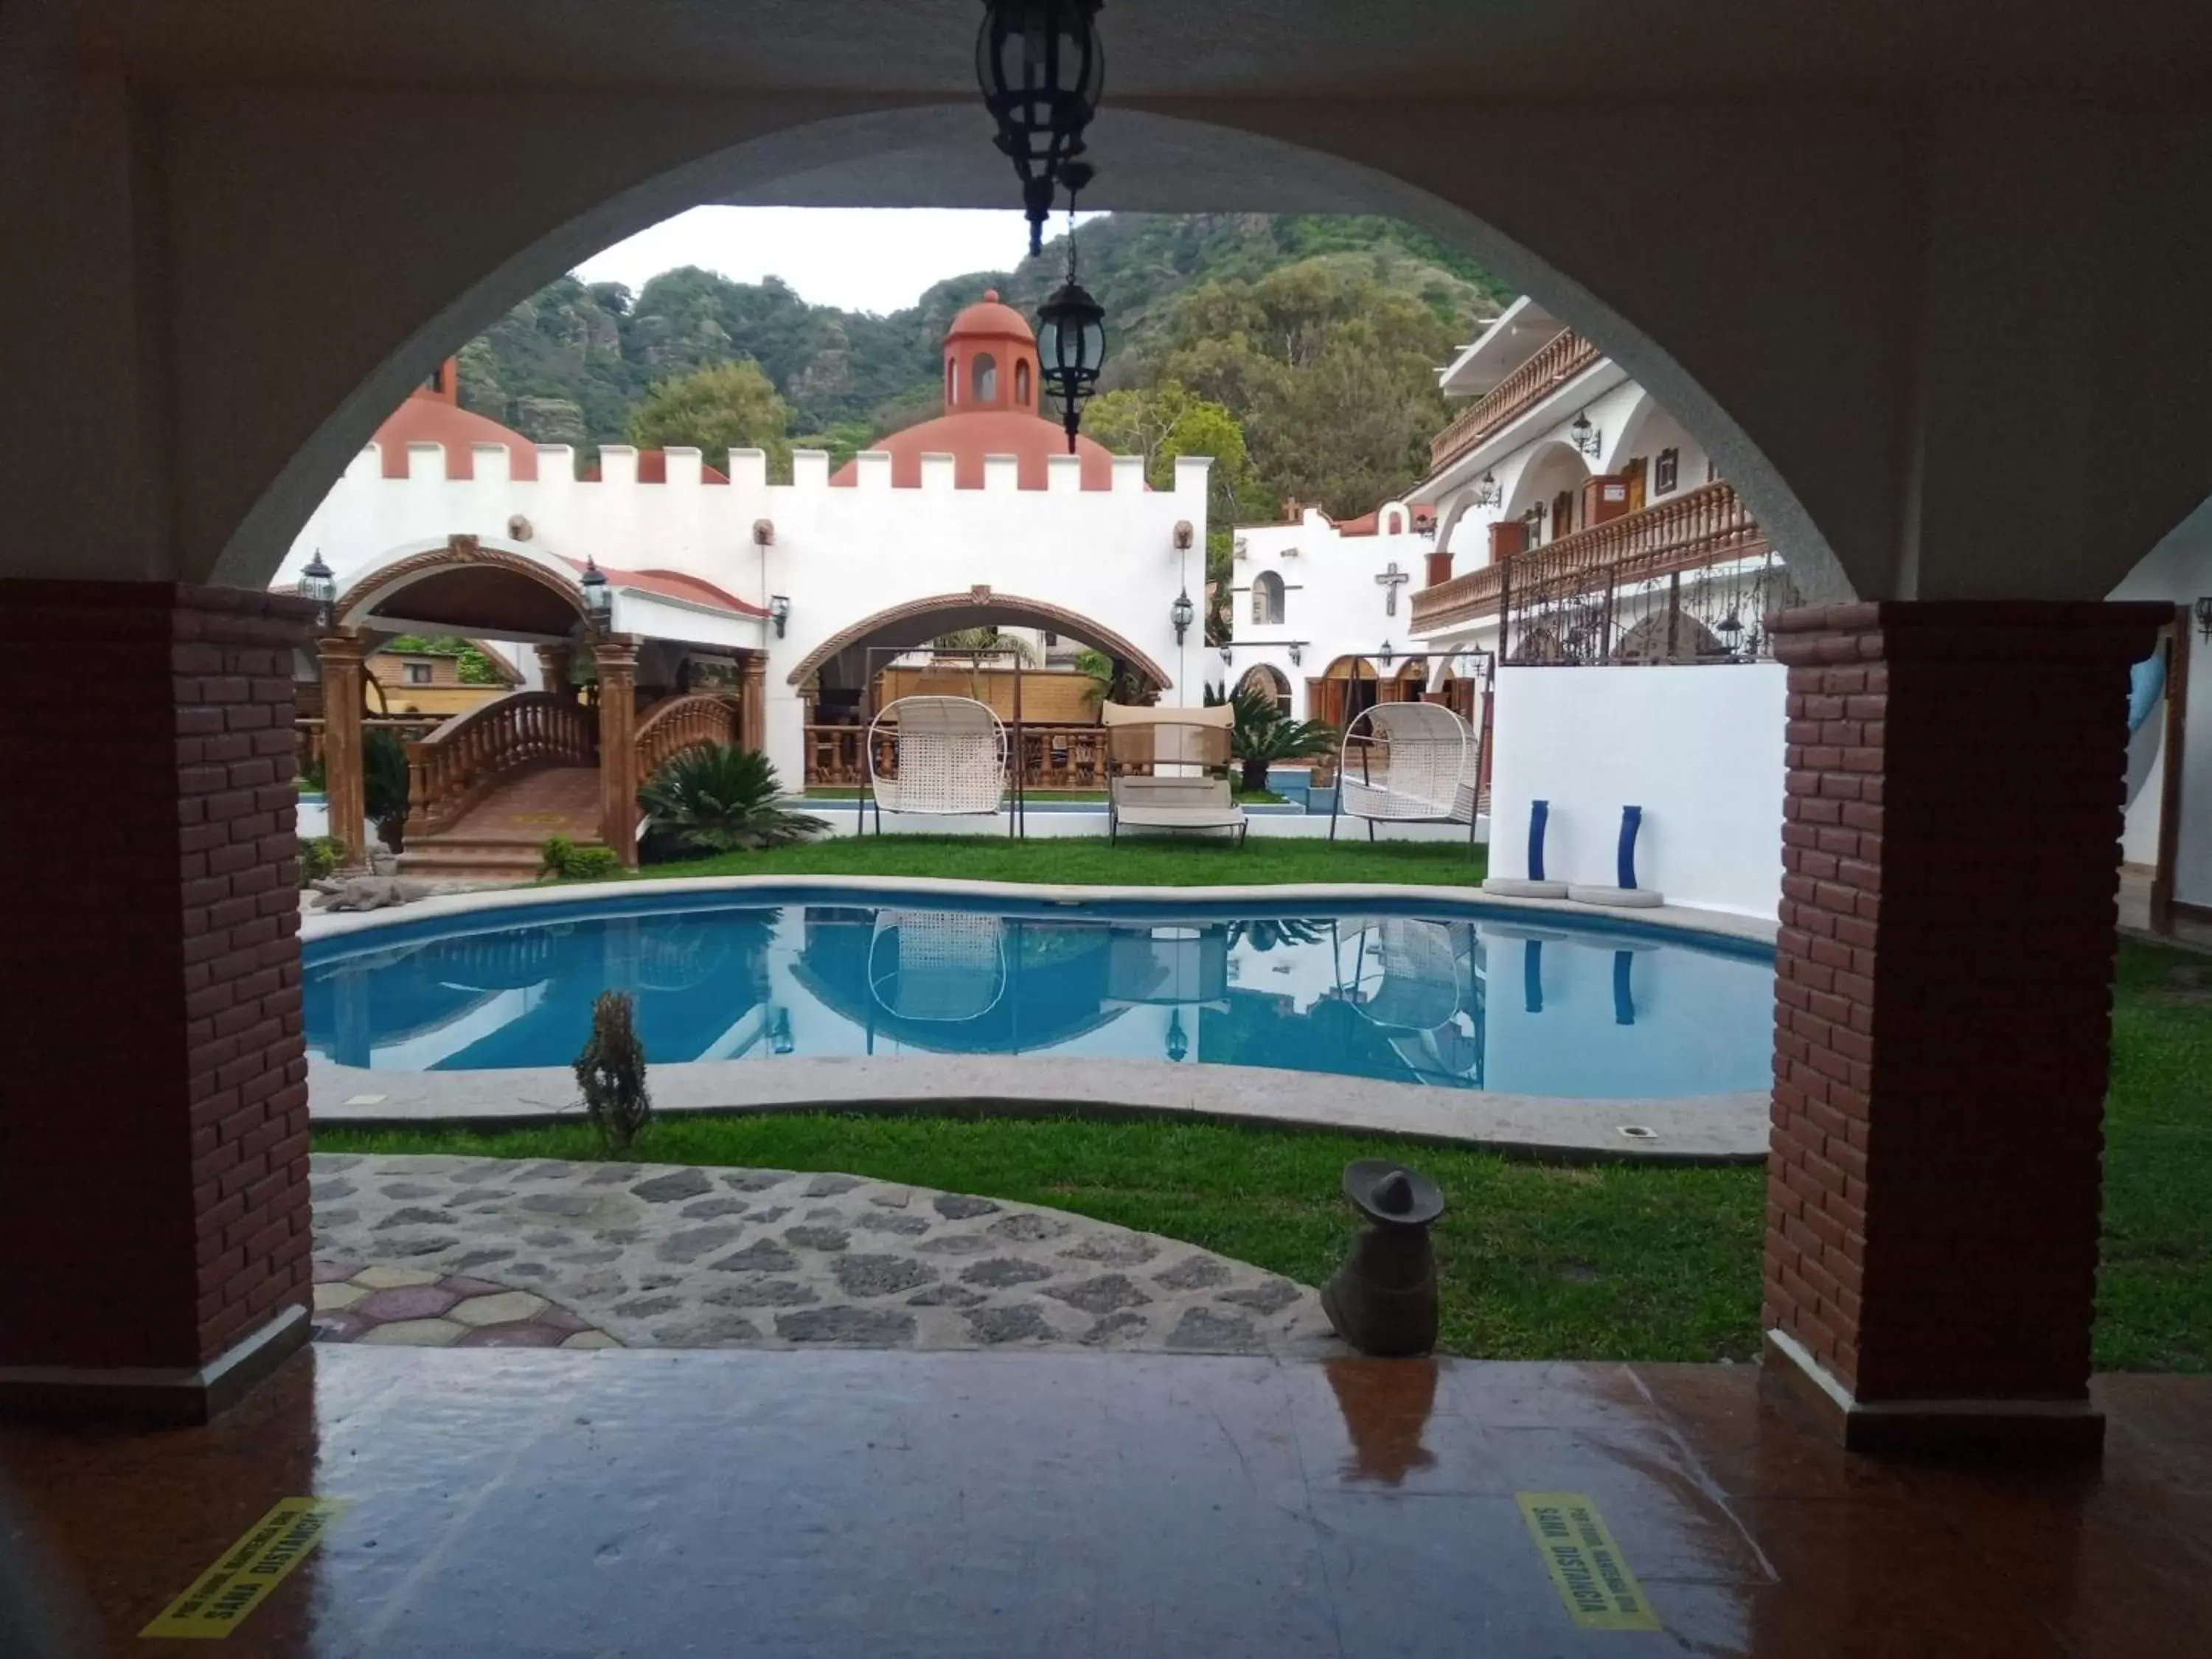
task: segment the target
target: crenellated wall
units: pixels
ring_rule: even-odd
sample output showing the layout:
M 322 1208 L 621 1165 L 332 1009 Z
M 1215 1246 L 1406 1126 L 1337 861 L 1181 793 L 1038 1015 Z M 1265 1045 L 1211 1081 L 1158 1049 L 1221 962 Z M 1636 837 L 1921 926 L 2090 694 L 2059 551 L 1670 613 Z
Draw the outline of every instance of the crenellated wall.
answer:
M 637 601 L 627 623 L 619 590 L 617 623 L 711 644 L 767 649 L 768 749 L 787 778 L 802 773 L 804 708 L 788 674 L 820 645 L 857 623 L 918 601 L 987 587 L 1001 598 L 1035 600 L 1121 636 L 1160 666 L 1173 684 L 1168 700 L 1199 702 L 1207 658 L 1198 626 L 1178 646 L 1170 617 L 1178 591 L 1203 595 L 1207 459 L 1180 459 L 1171 489 L 1147 489 L 1139 457 L 1115 457 L 1110 489 L 1084 490 L 1078 457 L 1051 456 L 1044 490 L 1019 489 L 1012 457 L 987 458 L 982 489 L 956 489 L 951 454 L 923 456 L 918 488 L 894 487 L 887 454 L 863 453 L 850 486 L 832 486 L 825 453 L 798 451 L 790 484 L 769 484 L 764 453 L 730 451 L 725 483 L 707 478 L 700 451 L 665 451 L 665 482 L 640 482 L 637 451 L 617 445 L 601 450 L 599 479 L 579 479 L 568 446 L 540 446 L 535 481 L 513 478 L 509 452 L 496 444 L 471 447 L 466 478 L 442 445 L 410 444 L 404 477 L 385 478 L 380 449 L 368 446 L 312 514 L 276 578 L 288 584 L 319 550 L 344 589 L 369 569 L 464 533 L 487 545 L 597 562 L 613 570 L 668 570 L 701 579 L 757 607 L 781 594 L 792 602 L 783 638 L 769 623 Z M 1177 549 L 1176 526 L 1190 525 L 1189 548 Z

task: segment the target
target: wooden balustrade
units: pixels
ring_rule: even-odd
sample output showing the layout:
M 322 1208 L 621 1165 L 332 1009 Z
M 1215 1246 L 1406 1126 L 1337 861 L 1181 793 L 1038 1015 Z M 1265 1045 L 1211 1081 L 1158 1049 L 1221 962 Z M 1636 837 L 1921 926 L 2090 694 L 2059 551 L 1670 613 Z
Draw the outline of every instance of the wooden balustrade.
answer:
M 1042 792 L 1104 789 L 1106 782 L 1106 732 L 1101 726 L 1024 724 L 1020 729 L 1020 763 L 1024 788 Z M 854 787 L 864 781 L 862 755 L 868 728 L 857 725 L 811 725 L 805 726 L 805 784 L 810 787 Z M 876 775 L 896 776 L 896 735 L 887 730 L 876 732 Z M 1010 741 L 1009 780 L 1016 763 Z
M 1726 482 L 1716 482 L 1645 508 L 1575 532 L 1526 553 L 1474 570 L 1413 594 L 1413 631 L 1425 634 L 1497 614 L 1508 583 L 1515 606 L 1559 599 L 1766 554 L 1767 535 Z
M 364 733 L 373 730 L 387 730 L 405 742 L 417 740 L 436 729 L 444 716 L 365 716 L 362 722 Z M 297 766 L 302 775 L 324 758 L 325 721 L 323 718 L 301 718 L 295 720 Z
M 1602 354 L 1595 344 L 1571 331 L 1564 330 L 1451 422 L 1431 443 L 1431 471 L 1438 471 L 1474 448 L 1564 383 L 1599 361 Z
M 691 749 L 714 745 L 735 745 L 740 739 L 740 706 L 738 699 L 726 695 L 708 693 L 673 696 L 658 702 L 641 718 L 635 738 L 635 779 L 641 786 L 669 760 Z
M 517 691 L 451 718 L 422 739 L 409 744 L 410 807 L 405 833 L 410 837 L 436 832 L 457 821 L 501 780 L 520 770 L 541 766 L 595 766 L 598 762 L 598 723 L 595 713 L 560 695 Z

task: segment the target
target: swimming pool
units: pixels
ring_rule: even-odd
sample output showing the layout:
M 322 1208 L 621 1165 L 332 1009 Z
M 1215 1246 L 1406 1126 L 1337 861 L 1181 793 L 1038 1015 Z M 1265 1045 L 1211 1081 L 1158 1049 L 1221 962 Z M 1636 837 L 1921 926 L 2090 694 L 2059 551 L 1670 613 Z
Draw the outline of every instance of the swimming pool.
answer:
M 1281 906 L 1170 899 L 1075 903 L 812 889 L 566 902 L 392 924 L 311 941 L 306 948 L 306 1029 L 311 1051 L 337 1064 L 408 1073 L 566 1066 L 585 1040 L 592 999 L 605 988 L 632 992 L 648 1058 L 655 1063 L 908 1054 L 1150 1059 L 1170 1065 L 1261 1066 L 1455 1089 L 1598 1098 L 1655 1098 L 1763 1089 L 1771 1073 L 1771 968 L 1765 947 L 1539 915 L 1394 900 L 1376 910 L 1289 899 Z

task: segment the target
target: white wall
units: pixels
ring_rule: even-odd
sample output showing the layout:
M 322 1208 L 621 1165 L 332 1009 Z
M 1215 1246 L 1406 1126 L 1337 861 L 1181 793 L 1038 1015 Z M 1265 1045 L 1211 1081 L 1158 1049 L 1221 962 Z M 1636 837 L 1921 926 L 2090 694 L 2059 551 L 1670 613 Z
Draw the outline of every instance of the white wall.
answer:
M 2212 647 L 2198 635 L 2192 636 L 2182 778 L 2180 830 L 2174 866 L 2174 897 L 2183 903 L 2212 908 Z M 2161 600 L 2185 606 L 2212 592 L 2212 501 L 2208 501 L 2166 537 L 2112 593 L 2114 600 Z M 2162 702 L 2130 745 L 2129 779 L 2130 790 L 2123 850 L 2129 862 L 2154 862 L 2164 768 L 2172 760 L 2162 752 L 2166 710 Z
M 1787 672 L 1777 664 L 1686 667 L 1504 668 L 1497 674 L 1492 787 L 1492 874 L 1522 875 L 1531 800 L 1550 801 L 1546 871 L 1550 878 L 1612 885 L 1622 808 L 1635 804 L 1644 809 L 1636 860 L 1639 883 L 1663 892 L 1669 902 L 1767 917 L 1779 911 Z

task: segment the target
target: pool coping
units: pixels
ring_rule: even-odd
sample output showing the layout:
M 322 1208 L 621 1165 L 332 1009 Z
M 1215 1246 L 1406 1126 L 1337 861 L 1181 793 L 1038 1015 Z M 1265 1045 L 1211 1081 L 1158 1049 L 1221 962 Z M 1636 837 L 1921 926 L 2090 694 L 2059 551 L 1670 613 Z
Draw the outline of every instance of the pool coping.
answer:
M 657 1064 L 649 1075 L 657 1112 L 677 1115 L 805 1112 L 908 1113 L 921 1108 L 1023 1115 L 1170 1118 L 1358 1134 L 1480 1149 L 1547 1161 L 1684 1164 L 1756 1164 L 1766 1157 L 1771 1097 L 1764 1090 L 1656 1099 L 1589 1099 L 1472 1091 L 1270 1068 L 1125 1059 L 903 1055 L 791 1058 Z M 1777 924 L 1759 918 L 1669 906 L 1622 914 L 1567 901 L 1510 899 L 1471 888 L 1411 884 L 1271 884 L 1199 887 L 1109 886 L 825 875 L 732 877 L 490 890 L 430 897 L 388 910 L 303 915 L 302 940 L 337 939 L 418 923 L 591 899 L 797 890 L 1020 899 L 1034 902 L 1305 902 L 1376 908 L 1395 902 L 1462 903 L 1486 912 L 1549 915 L 1735 944 L 1772 945 Z M 405 1073 L 349 1066 L 309 1057 L 310 1120 L 321 1127 L 522 1127 L 582 1120 L 568 1066 Z M 1650 1139 L 1623 1134 L 1624 1125 L 1651 1130 Z

